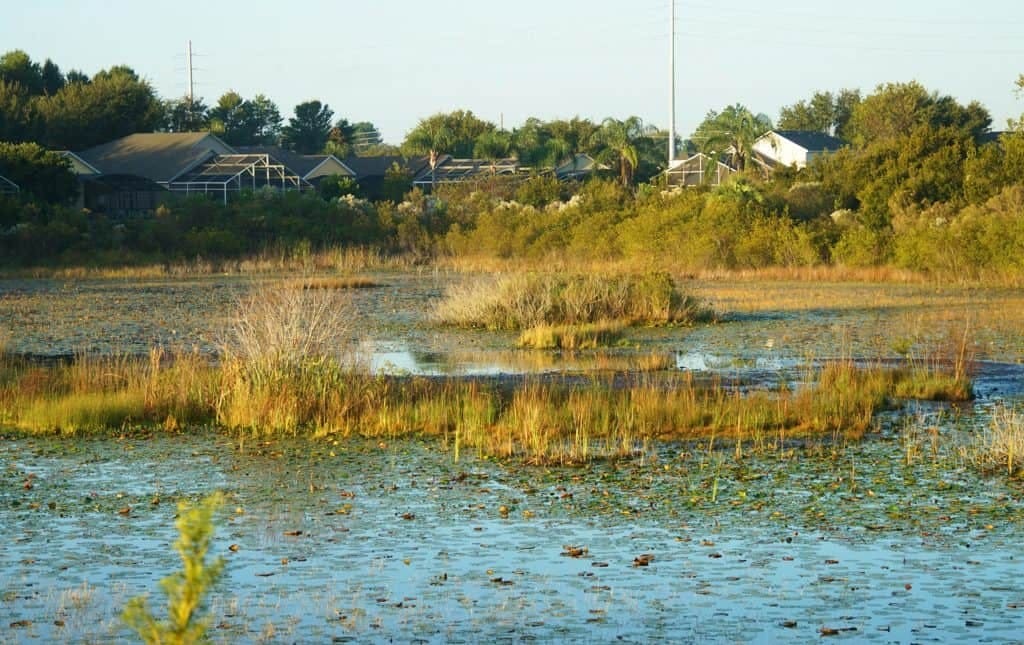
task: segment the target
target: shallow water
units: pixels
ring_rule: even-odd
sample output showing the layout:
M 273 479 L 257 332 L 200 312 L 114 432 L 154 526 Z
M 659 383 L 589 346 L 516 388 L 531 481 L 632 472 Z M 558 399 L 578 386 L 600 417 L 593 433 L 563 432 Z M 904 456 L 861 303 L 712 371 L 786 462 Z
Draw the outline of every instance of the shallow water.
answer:
M 714 303 L 727 322 L 708 326 L 632 329 L 622 346 L 597 354 L 632 355 L 655 352 L 678 355 L 682 366 L 693 357 L 713 357 L 714 361 L 788 363 L 839 357 L 894 358 L 901 344 L 919 358 L 968 328 L 972 352 L 978 359 L 1024 364 L 1024 326 L 1010 308 L 1017 306 L 1021 295 L 1000 290 L 943 289 L 922 285 L 829 285 L 785 283 L 756 288 L 744 283 L 686 283 L 681 288 L 699 293 Z M 6 334 L 8 351 L 39 356 L 70 356 L 77 352 L 146 354 L 154 345 L 168 349 L 214 353 L 237 297 L 253 287 L 257 280 L 230 276 L 137 281 L 109 280 L 0 280 L 0 334 Z M 350 314 L 352 346 L 368 351 L 369 362 L 428 373 L 484 373 L 568 369 L 592 359 L 595 353 L 555 354 L 548 352 L 512 351 L 515 334 L 443 329 L 429 320 L 433 305 L 451 285 L 473 278 L 432 272 L 373 274 L 379 288 L 352 290 Z M 783 293 L 805 303 L 774 311 L 753 300 Z
M 682 445 L 660 446 L 637 460 L 593 464 L 585 468 L 535 468 L 469 456 L 457 464 L 433 442 L 317 444 L 302 440 L 249 445 L 217 434 L 200 434 L 120 440 L 5 439 L 0 446 L 5 469 L 0 482 L 0 516 L 6 537 L 0 545 L 0 640 L 95 642 L 126 636 L 116 617 L 127 598 L 156 590 L 159 579 L 177 567 L 172 551 L 174 501 L 219 489 L 228 493 L 213 551 L 228 559 L 225 579 L 212 596 L 213 632 L 216 641 L 424 640 L 428 642 L 507 640 L 649 642 L 654 639 L 760 642 L 814 639 L 824 627 L 861 641 L 1014 640 L 1024 626 L 1024 549 L 1018 540 L 1024 519 L 1021 487 L 996 478 L 983 480 L 940 452 L 907 465 L 900 438 L 885 433 L 857 446 L 736 457 Z M 563 555 L 566 545 L 587 548 L 582 558 Z M 633 566 L 641 553 L 655 556 L 648 566 Z M 951 432 L 970 432 L 963 418 Z
M 745 642 L 804 641 L 826 635 L 855 641 L 898 642 L 1020 641 L 1024 628 L 1024 492 L 1021 482 L 980 475 L 965 464 L 956 448 L 986 424 L 991 406 L 1024 400 L 1023 331 L 976 328 L 978 402 L 959 408 L 919 404 L 879 419 L 879 431 L 856 445 L 817 442 L 757 453 L 750 446 L 640 445 L 637 459 L 595 463 L 583 468 L 531 467 L 464 454 L 460 462 L 436 442 L 259 442 L 210 432 L 111 439 L 0 438 L 0 642 L 104 642 L 128 638 L 117 617 L 128 598 L 150 592 L 152 607 L 164 609 L 157 582 L 179 566 L 172 549 L 176 501 L 224 490 L 229 502 L 219 515 L 215 552 L 228 560 L 224 579 L 211 596 L 212 634 L 216 642 L 422 641 Z M 429 305 L 456 278 L 432 273 L 379 276 L 382 288 L 353 292 L 353 338 L 374 370 L 433 375 L 602 370 L 653 352 L 671 356 L 677 368 L 758 383 L 796 380 L 808 364 L 839 355 L 866 361 L 895 359 L 894 340 L 921 333 L 906 327 L 911 304 L 936 311 L 924 287 L 856 287 L 865 304 L 770 312 L 736 309 L 729 322 L 705 327 L 632 330 L 626 347 L 578 354 L 514 351 L 512 335 L 438 329 L 428 321 Z M 154 345 L 212 352 L 233 298 L 251 284 L 235 277 L 181 281 L 0 281 L 0 327 L 10 332 L 9 351 L 60 357 L 79 351 L 143 353 Z M 581 558 L 563 555 L 567 546 L 587 549 Z M 642 553 L 654 556 L 647 566 L 633 566 Z M 889 304 L 872 306 L 874 292 Z

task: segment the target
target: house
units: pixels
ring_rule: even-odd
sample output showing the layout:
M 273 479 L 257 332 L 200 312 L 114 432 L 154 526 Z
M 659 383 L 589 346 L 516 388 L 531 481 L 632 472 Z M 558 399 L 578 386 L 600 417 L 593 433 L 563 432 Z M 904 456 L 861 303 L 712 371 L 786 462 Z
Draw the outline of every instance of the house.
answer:
M 755 140 L 752 147 L 754 160 L 769 171 L 778 166 L 794 166 L 798 169 L 804 168 L 816 157 L 834 152 L 846 145 L 840 139 L 821 132 L 793 130 L 771 130 Z
M 352 156 L 342 160 L 345 166 L 353 171 L 355 179 L 359 186 L 361 194 L 370 200 L 393 199 L 398 196 L 385 194 L 385 181 L 389 172 L 396 168 L 408 177 L 408 185 L 404 188 L 405 192 L 412 187 L 412 180 L 425 170 L 429 173 L 429 158 L 425 156 L 409 158 L 395 155 L 362 157 Z
M 253 154 L 266 154 L 275 159 L 291 170 L 305 181 L 315 186 L 326 176 L 342 176 L 356 179 L 356 172 L 343 161 L 332 155 L 305 155 L 297 153 L 275 146 L 236 146 L 236 150 L 240 153 Z
M 151 211 L 166 199 L 168 192 L 215 195 L 226 201 L 230 193 L 267 187 L 278 189 L 309 189 L 309 184 L 281 162 L 267 154 L 240 154 L 212 133 L 143 133 L 130 135 L 77 153 L 64 152 L 82 183 L 80 205 L 92 210 L 120 215 Z
M 0 176 L 0 195 L 5 194 L 16 194 L 20 191 L 20 187 L 12 181 L 1 175 Z
M 504 159 L 492 160 L 461 158 L 455 158 L 449 155 L 441 155 L 435 168 L 431 169 L 429 165 L 418 173 L 413 179 L 413 185 L 422 188 L 430 188 L 438 184 L 448 184 L 497 175 L 516 175 L 519 171 L 519 165 L 516 159 Z
M 677 159 L 666 172 L 669 186 L 695 186 L 704 185 L 717 186 L 722 184 L 737 171 L 719 158 L 714 158 L 704 153 L 697 153 L 686 159 Z
M 77 153 L 77 158 L 103 175 L 135 175 L 165 186 L 187 172 L 218 155 L 229 155 L 237 152 L 213 134 L 202 132 L 192 133 L 142 133 L 130 135 Z
M 598 163 L 594 158 L 585 153 L 576 153 L 559 164 L 553 169 L 556 177 L 561 181 L 568 181 L 585 179 L 595 172 L 610 169 L 607 165 Z
M 1001 138 L 1010 133 L 1006 131 L 991 131 L 981 134 L 978 138 L 978 145 L 997 144 L 1001 144 Z

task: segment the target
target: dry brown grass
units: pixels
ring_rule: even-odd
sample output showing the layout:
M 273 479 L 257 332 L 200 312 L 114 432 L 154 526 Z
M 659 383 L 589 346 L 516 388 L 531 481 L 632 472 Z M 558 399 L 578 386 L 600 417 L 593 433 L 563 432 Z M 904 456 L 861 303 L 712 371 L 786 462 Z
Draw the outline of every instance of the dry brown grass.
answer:
M 311 363 L 322 363 L 329 360 L 339 361 L 352 358 L 349 300 L 344 292 L 331 289 L 303 289 L 283 288 L 279 282 L 257 283 L 250 292 L 239 299 L 219 345 L 223 361 L 241 363 L 252 378 L 266 378 L 279 371 L 286 371 Z
M 334 290 L 375 288 L 382 286 L 379 282 L 364 276 L 323 276 L 289 280 L 286 284 L 287 288 L 298 289 L 323 289 Z
M 517 347 L 533 349 L 560 349 L 573 350 L 592 349 L 611 346 L 620 340 L 625 329 L 621 323 L 607 322 L 598 322 L 593 324 L 575 325 L 544 325 L 524 330 L 520 335 L 517 343 Z
M 1020 476 L 1024 469 L 1024 417 L 1019 410 L 1006 407 L 1001 407 L 994 412 L 990 425 L 964 449 L 969 460 L 982 470 L 994 472 L 1005 469 L 1008 476 Z
M 612 321 L 628 325 L 685 323 L 713 319 L 713 313 L 698 301 L 679 292 L 669 274 L 655 272 L 645 274 L 605 275 L 599 274 L 517 274 L 483 278 L 451 287 L 435 308 L 434 316 L 437 321 L 454 326 L 500 330 L 519 330 L 548 325 L 578 325 Z
M 40 267 L 24 270 L 10 270 L 5 275 L 73 280 L 84 279 L 154 279 L 172 277 L 181 278 L 214 275 L 269 275 L 318 272 L 353 273 L 362 271 L 411 269 L 417 261 L 412 256 L 390 255 L 373 248 L 355 247 L 338 247 L 318 251 L 300 250 L 272 250 L 238 259 L 214 259 L 198 258 L 186 261 L 140 265 L 102 267 L 78 266 L 51 269 Z

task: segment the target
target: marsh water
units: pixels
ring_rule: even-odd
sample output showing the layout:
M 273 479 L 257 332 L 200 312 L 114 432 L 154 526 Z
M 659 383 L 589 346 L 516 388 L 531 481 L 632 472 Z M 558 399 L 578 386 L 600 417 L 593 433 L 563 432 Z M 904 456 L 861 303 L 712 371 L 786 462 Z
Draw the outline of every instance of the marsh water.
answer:
M 451 451 L 438 441 L 263 441 L 209 430 L 71 439 L 0 434 L 0 642 L 102 642 L 131 639 L 117 618 L 127 599 L 145 593 L 162 610 L 159 580 L 179 567 L 172 549 L 176 502 L 221 490 L 228 500 L 218 517 L 214 553 L 226 559 L 225 577 L 211 596 L 211 636 L 215 642 L 335 642 L 624 641 L 777 642 L 824 637 L 881 642 L 1014 642 L 1024 639 L 1024 488 L 1004 474 L 983 475 L 966 462 L 959 448 L 989 423 L 991 408 L 1024 400 L 1024 335 L 1012 296 L 923 285 L 692 285 L 727 314 L 723 323 L 701 327 L 633 330 L 622 348 L 576 355 L 513 351 L 511 334 L 443 330 L 429 320 L 429 304 L 459 277 L 426 272 L 378 276 L 382 287 L 352 292 L 353 343 L 374 370 L 434 375 L 610 370 L 648 353 L 667 353 L 678 368 L 748 383 L 772 383 L 826 357 L 904 360 L 969 329 L 976 358 L 976 402 L 960 407 L 918 403 L 879 416 L 876 430 L 859 443 L 823 439 L 763 452 L 736 445 L 666 444 L 639 446 L 637 457 L 573 467 L 541 467 Z M 212 352 L 233 301 L 251 282 L 234 278 L 207 278 L 185 281 L 0 281 L 0 328 L 9 332 L 8 352 L 45 357 L 92 353 L 143 353 L 155 345 Z

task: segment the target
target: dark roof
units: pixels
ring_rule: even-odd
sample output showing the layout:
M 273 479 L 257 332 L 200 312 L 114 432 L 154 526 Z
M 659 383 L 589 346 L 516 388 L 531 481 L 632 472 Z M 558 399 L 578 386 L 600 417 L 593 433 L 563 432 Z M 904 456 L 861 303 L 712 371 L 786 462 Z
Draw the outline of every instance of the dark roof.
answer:
M 7 178 L 0 175 L 0 194 L 9 193 L 14 193 L 19 192 L 19 188 L 17 184 Z
M 429 172 L 429 168 L 414 178 L 414 184 L 451 183 L 488 175 L 516 175 L 519 169 L 518 161 L 514 159 L 501 159 L 492 161 L 483 159 L 459 158 L 444 156 L 437 165 L 433 173 Z
M 208 132 L 195 133 L 147 133 L 135 134 L 77 153 L 79 157 L 105 174 L 130 174 L 146 178 L 157 182 L 166 183 L 185 171 L 222 152 L 232 149 Z
M 837 151 L 846 144 L 841 140 L 833 136 L 820 132 L 814 131 L 792 130 L 772 130 L 775 134 L 792 142 L 804 148 L 809 151 Z
M 293 187 L 299 188 L 310 186 L 291 170 L 269 155 L 263 154 L 242 154 L 220 155 L 206 161 L 183 174 L 170 184 L 171 188 L 178 190 L 201 186 L 214 186 L 228 184 L 237 185 L 237 189 L 258 188 L 269 185 L 282 188 Z
M 992 131 L 981 134 L 978 138 L 978 144 L 998 143 L 1002 136 L 1009 133 L 1003 131 Z
M 429 166 L 429 159 L 425 157 L 408 158 L 396 155 L 384 155 L 380 156 L 368 156 L 364 157 L 352 156 L 340 160 L 356 174 L 357 181 L 370 177 L 378 177 L 383 178 L 388 170 L 396 163 L 402 168 L 408 171 L 411 176 L 415 177 Z
M 330 155 L 306 155 L 298 153 L 276 146 L 236 146 L 236 150 L 241 153 L 252 154 L 267 154 L 303 178 L 330 157 Z M 338 161 L 344 164 L 345 162 L 339 159 Z

